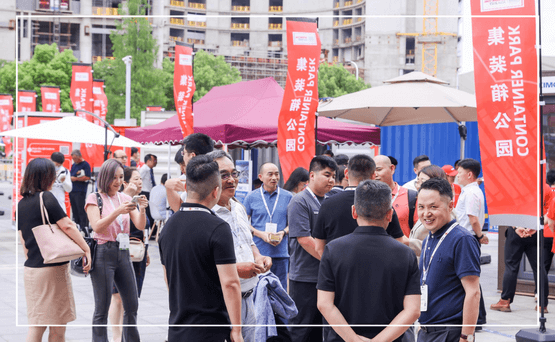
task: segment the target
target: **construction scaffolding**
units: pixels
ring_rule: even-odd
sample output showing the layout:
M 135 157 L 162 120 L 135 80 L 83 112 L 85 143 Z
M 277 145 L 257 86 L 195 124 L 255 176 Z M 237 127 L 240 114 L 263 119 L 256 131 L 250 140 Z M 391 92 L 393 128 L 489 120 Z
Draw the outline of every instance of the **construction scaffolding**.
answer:
M 61 23 L 59 18 L 53 18 L 48 21 L 38 20 L 33 20 L 32 25 L 33 33 L 32 46 L 33 52 L 35 47 L 40 44 L 49 44 L 56 43 L 60 52 L 66 49 L 71 49 L 78 44 L 72 43 L 72 24 L 69 22 L 65 23 Z
M 287 74 L 287 59 L 283 58 L 261 58 L 245 56 L 224 56 L 226 62 L 239 70 L 243 81 L 248 81 L 261 79 L 269 77 L 273 77 L 280 86 L 285 87 Z

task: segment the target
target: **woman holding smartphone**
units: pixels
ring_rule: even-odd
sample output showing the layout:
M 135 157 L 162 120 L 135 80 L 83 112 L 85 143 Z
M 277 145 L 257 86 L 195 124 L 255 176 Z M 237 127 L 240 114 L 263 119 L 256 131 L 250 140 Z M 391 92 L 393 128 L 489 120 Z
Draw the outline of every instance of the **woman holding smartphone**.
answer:
M 150 259 L 148 253 L 148 245 L 145 241 L 145 232 L 149 225 L 148 218 L 144 229 L 137 229 L 132 220 L 130 230 L 130 240 L 136 239 L 145 243 L 145 254 L 143 260 L 136 262 L 132 262 L 136 281 L 139 299 L 141 294 L 146 268 L 150 264 Z M 109 312 L 109 321 L 113 325 L 112 330 L 113 342 L 120 342 L 122 333 L 123 313 L 124 312 L 122 300 L 117 288 L 114 286 L 112 290 L 112 300 Z M 138 196 L 142 189 L 142 179 L 138 170 L 134 167 L 128 167 L 124 169 L 123 193 L 131 197 L 133 202 L 138 204 L 138 200 L 144 196 Z
M 134 273 L 129 254 L 129 237 L 131 220 L 140 230 L 144 229 L 146 222 L 146 216 L 145 209 L 148 205 L 146 198 L 142 197 L 138 200 L 138 205 L 132 202 L 131 197 L 119 191 L 124 179 L 123 165 L 115 159 L 109 159 L 103 163 L 98 176 L 98 185 L 99 193 L 102 203 L 97 200 L 97 194 L 93 193 L 88 196 L 85 207 L 89 221 L 94 232 L 94 237 L 97 241 L 97 245 L 94 269 L 91 273 L 91 277 L 95 301 L 95 309 L 93 319 L 93 325 L 107 325 L 108 314 L 114 282 L 120 293 L 124 309 L 123 325 L 125 324 L 122 335 L 124 341 L 140 341 L 139 333 L 136 326 L 137 322 L 138 300 L 138 292 Z M 107 342 L 107 327 L 92 327 L 93 334 L 92 341 L 97 342 Z M 103 206 L 100 214 L 99 204 Z

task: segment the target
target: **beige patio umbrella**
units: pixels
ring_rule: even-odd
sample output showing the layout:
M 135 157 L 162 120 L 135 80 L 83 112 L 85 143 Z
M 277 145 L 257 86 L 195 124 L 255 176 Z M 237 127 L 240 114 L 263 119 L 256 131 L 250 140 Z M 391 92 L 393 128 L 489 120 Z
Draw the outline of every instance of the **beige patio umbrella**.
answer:
M 328 102 L 320 104 L 318 111 L 320 116 L 346 119 L 383 126 L 422 124 L 436 123 L 455 122 L 459 124 L 463 121 L 477 121 L 476 101 L 474 95 L 449 87 L 446 82 L 421 72 L 413 72 L 385 81 L 385 85 L 367 89 L 335 98 Z

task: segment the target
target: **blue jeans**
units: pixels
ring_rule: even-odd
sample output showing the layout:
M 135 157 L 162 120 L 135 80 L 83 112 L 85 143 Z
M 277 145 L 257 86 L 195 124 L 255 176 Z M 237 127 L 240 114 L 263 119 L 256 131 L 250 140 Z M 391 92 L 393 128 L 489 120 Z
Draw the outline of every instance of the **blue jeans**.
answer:
M 115 283 L 121 297 L 124 310 L 122 341 L 140 341 L 139 333 L 136 326 L 126 326 L 128 325 L 137 325 L 138 298 L 137 287 L 134 271 L 130 259 L 128 250 L 120 250 L 118 242 L 107 242 L 106 244 L 97 245 L 94 270 L 91 274 L 91 278 L 95 301 L 95 309 L 93 319 L 93 325 L 107 325 L 108 313 L 110 305 L 112 293 L 112 285 Z M 108 342 L 107 331 L 107 327 L 92 327 L 92 342 Z
M 289 258 L 287 257 L 285 258 L 272 258 L 272 263 L 271 272 L 275 274 L 279 279 L 282 286 L 285 291 L 287 292 L 287 279 L 289 268 Z

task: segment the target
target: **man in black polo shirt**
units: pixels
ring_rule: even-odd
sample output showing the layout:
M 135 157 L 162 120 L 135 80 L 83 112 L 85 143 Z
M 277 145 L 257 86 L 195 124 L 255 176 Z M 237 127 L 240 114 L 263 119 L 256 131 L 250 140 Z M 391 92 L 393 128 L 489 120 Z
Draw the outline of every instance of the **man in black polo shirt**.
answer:
M 207 156 L 197 156 L 188 163 L 186 171 L 188 184 L 186 201 L 174 215 L 169 219 L 160 235 L 159 242 L 160 256 L 169 289 L 170 325 L 189 324 L 241 325 L 241 293 L 239 277 L 237 271 L 233 239 L 229 225 L 218 217 L 209 209 L 218 202 L 221 192 L 221 180 L 218 164 Z M 188 327 L 169 327 L 168 342 L 181 341 L 224 341 L 230 339 L 235 342 L 243 340 L 240 326 L 235 326 L 231 329 L 227 327 L 198 328 Z
M 326 200 L 322 205 L 312 234 L 315 240 L 315 248 L 321 258 L 326 243 L 343 236 L 352 233 L 358 225 L 356 220 L 352 218 L 351 208 L 354 203 L 354 191 L 360 182 L 374 178 L 376 165 L 372 158 L 366 155 L 359 154 L 351 158 L 347 169 L 345 175 L 348 180 L 349 186 L 344 191 L 333 196 Z M 387 228 L 386 232 L 395 239 L 403 243 L 408 245 L 408 240 L 404 235 L 402 231 L 395 211 L 393 211 L 393 217 Z
M 418 319 L 420 312 L 420 294 L 419 273 L 416 256 L 410 248 L 394 241 L 385 231 L 393 215 L 391 204 L 391 190 L 383 181 L 365 180 L 356 189 L 354 206 L 351 215 L 357 220 L 358 226 L 353 233 L 337 239 L 327 244 L 320 263 L 318 282 L 318 308 L 333 329 L 326 337 L 325 342 L 356 341 L 357 335 L 382 341 L 402 341 L 401 337 L 408 327 L 398 325 L 411 325 Z M 335 326 L 334 325 L 377 324 L 385 325 L 394 324 L 387 327 L 363 327 Z

